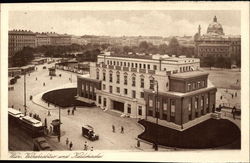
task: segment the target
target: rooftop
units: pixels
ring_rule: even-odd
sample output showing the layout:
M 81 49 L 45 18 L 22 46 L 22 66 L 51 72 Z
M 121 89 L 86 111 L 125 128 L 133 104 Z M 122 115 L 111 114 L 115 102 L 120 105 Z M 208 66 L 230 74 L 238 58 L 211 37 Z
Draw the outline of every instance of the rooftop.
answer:
M 183 79 L 197 77 L 199 76 L 208 75 L 209 73 L 201 71 L 188 71 L 190 72 L 186 72 L 173 74 L 169 77 L 179 78 Z

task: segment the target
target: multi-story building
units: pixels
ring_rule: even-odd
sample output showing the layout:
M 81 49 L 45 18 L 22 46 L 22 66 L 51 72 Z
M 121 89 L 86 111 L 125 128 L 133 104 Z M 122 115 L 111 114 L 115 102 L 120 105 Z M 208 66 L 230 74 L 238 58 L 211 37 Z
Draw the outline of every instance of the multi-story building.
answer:
M 50 45 L 50 39 L 47 34 L 41 33 L 43 34 L 37 33 L 36 36 L 36 46 Z
M 23 49 L 23 47 L 35 47 L 36 45 L 36 37 L 35 33 L 31 32 L 32 31 L 22 30 L 13 30 L 8 32 L 8 36 L 9 46 L 8 45 L 9 52 L 9 56 L 12 56 L 17 52 Z
M 217 22 L 217 20 L 216 16 L 215 16 L 212 23 L 210 23 L 207 29 L 207 33 L 203 35 L 201 35 L 201 28 L 199 25 L 198 29 L 198 33 L 196 33 L 194 37 L 195 43 L 195 50 L 197 57 L 204 57 L 208 56 L 219 57 L 225 57 L 230 58 L 234 60 L 241 57 L 241 37 L 239 36 L 235 36 L 225 35 L 223 31 L 223 28 L 221 24 Z
M 72 36 L 71 35 L 63 34 L 58 34 L 54 32 L 53 33 L 51 32 L 46 34 L 48 35 L 48 36 L 50 40 L 50 45 L 57 46 L 65 46 L 70 45 L 72 44 L 71 40 Z
M 204 120 L 210 117 L 210 113 L 215 109 L 215 99 L 216 89 L 208 80 L 208 73 L 200 71 L 200 60 L 196 58 L 187 58 L 182 56 L 178 57 L 174 56 L 170 57 L 166 55 L 162 56 L 158 55 L 150 56 L 126 56 L 126 57 L 111 55 L 107 55 L 103 54 L 98 56 L 98 62 L 90 64 L 90 75 L 78 76 L 77 81 L 77 99 L 90 103 L 94 103 L 102 109 L 107 110 L 117 111 L 123 114 L 128 115 L 133 118 L 142 118 L 153 122 L 157 119 L 159 123 L 180 130 L 187 128 Z

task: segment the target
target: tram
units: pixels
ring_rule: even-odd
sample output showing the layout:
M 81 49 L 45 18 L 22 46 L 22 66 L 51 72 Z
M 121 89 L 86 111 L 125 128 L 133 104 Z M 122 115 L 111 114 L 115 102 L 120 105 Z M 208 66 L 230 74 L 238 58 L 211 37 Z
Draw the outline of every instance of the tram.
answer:
M 12 108 L 10 108 L 9 107 L 8 112 L 9 123 L 17 126 L 21 128 L 30 134 L 33 138 L 36 137 L 43 136 L 44 134 L 44 127 L 41 121 L 38 120 L 28 116 L 24 116 L 21 112 Z

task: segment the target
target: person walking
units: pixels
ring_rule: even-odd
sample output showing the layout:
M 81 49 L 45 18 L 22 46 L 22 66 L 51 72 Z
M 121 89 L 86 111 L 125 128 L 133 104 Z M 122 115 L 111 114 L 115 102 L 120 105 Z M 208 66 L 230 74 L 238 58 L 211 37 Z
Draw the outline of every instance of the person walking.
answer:
M 71 141 L 69 145 L 70 150 L 72 150 L 73 144 Z
M 137 146 L 139 149 L 140 145 L 140 140 L 137 140 Z
M 43 86 L 45 86 L 45 82 L 44 81 Z
M 72 109 L 72 115 L 74 115 L 74 109 Z
M 48 106 L 49 108 L 50 104 L 48 101 Z
M 235 92 L 235 97 L 237 97 L 237 92 Z
M 125 127 L 121 126 L 121 133 L 124 133 L 124 128 Z
M 36 76 L 36 80 L 37 82 L 37 78 Z
M 84 148 L 85 151 L 89 150 L 88 149 L 87 141 L 85 141 Z
M 66 144 L 68 148 L 69 141 L 68 137 L 67 139 L 66 137 Z
M 68 116 L 70 113 L 70 109 L 68 109 L 67 113 L 68 111 Z
M 232 100 L 234 96 L 232 93 Z
M 48 112 L 48 116 L 51 116 L 51 114 L 49 110 Z
M 116 126 L 112 125 L 112 131 L 115 132 L 115 127 Z

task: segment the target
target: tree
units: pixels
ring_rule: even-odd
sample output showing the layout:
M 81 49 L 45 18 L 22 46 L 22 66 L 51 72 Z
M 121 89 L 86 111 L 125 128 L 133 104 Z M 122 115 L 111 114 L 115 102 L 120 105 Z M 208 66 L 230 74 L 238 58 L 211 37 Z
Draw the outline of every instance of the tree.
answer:
M 12 62 L 14 67 L 19 67 L 24 66 L 26 65 L 34 59 L 34 49 L 30 47 L 25 47 L 20 51 L 19 51 L 16 53 L 14 55 L 11 59 L 12 59 L 11 64 Z
M 174 37 L 170 40 L 168 47 L 169 51 L 169 52 L 171 55 L 175 55 L 178 56 L 179 55 L 178 51 L 179 53 L 180 48 L 178 40 Z
M 213 56 L 209 55 L 210 56 L 207 56 L 201 59 L 204 64 L 204 66 L 206 66 L 210 67 L 210 70 L 215 64 L 215 60 Z

